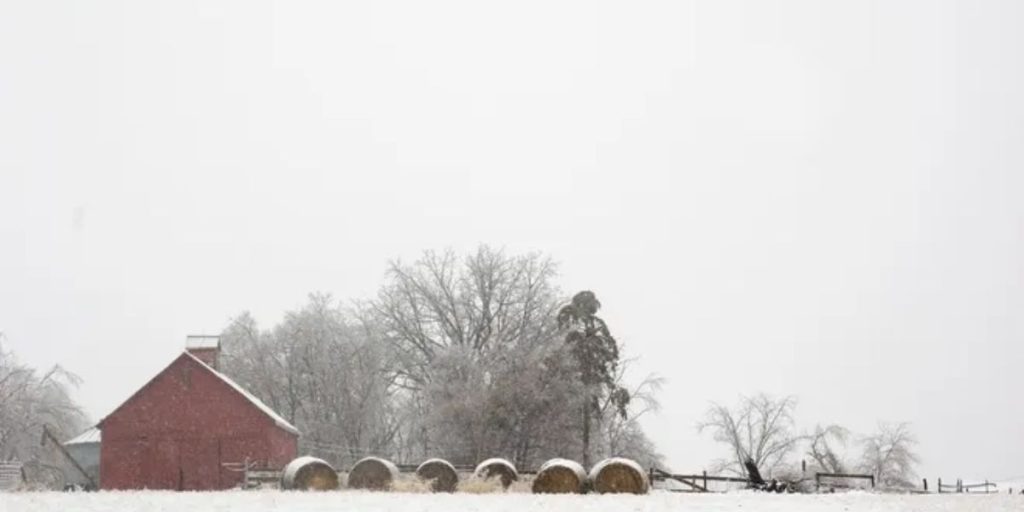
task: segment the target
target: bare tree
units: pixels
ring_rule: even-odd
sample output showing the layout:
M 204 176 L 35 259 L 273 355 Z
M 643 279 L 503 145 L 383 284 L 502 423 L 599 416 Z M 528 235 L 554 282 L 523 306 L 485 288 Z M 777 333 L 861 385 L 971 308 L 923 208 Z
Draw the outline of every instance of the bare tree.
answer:
M 421 388 L 429 379 L 427 368 L 439 352 L 453 346 L 464 347 L 476 353 L 485 353 L 503 345 L 522 343 L 545 343 L 551 340 L 556 329 L 554 313 L 558 303 L 558 292 L 550 282 L 555 272 L 555 263 L 537 254 L 507 256 L 501 251 L 482 246 L 475 253 L 460 261 L 453 252 L 436 253 L 429 251 L 419 260 L 410 265 L 393 262 L 377 299 L 369 305 L 377 315 L 382 334 L 396 349 L 396 368 L 402 384 L 411 388 Z
M 15 356 L 0 345 L 0 460 L 17 458 L 24 462 L 30 481 L 35 484 L 56 489 L 63 485 L 62 461 L 51 448 L 41 446 L 39 442 L 44 426 L 48 427 L 56 436 L 66 439 L 75 435 L 87 425 L 87 418 L 71 397 L 70 390 L 81 382 L 78 377 L 57 365 L 41 374 L 34 369 L 18 362 Z
M 719 461 L 715 471 L 727 471 L 741 475 L 746 475 L 745 462 L 750 459 L 763 474 L 774 470 L 794 448 L 800 438 L 795 434 L 794 413 L 797 401 L 790 396 L 777 399 L 765 394 L 759 394 L 752 397 L 741 397 L 740 403 L 734 408 L 713 403 L 707 410 L 705 420 L 698 424 L 698 432 L 711 431 L 715 440 L 728 445 L 731 453 L 729 458 Z
M 339 464 L 347 464 L 369 453 L 390 455 L 397 428 L 391 397 L 393 390 L 387 369 L 386 345 L 374 341 L 372 325 L 365 324 L 353 314 L 343 310 L 329 294 L 311 294 L 308 303 L 300 310 L 287 313 L 284 320 L 269 331 L 261 332 L 249 314 L 241 314 L 222 332 L 223 370 L 288 418 L 304 433 L 300 441 L 306 451 L 314 451 Z
M 833 424 L 828 426 L 817 425 L 813 433 L 807 436 L 808 442 L 806 456 L 810 457 L 822 472 L 831 473 L 847 473 L 847 466 L 837 448 L 846 444 L 851 432 L 841 426 Z
M 914 449 L 918 441 L 911 431 L 909 423 L 887 423 L 883 422 L 878 424 L 878 431 L 871 435 L 863 437 L 861 441 L 864 449 L 860 469 L 874 475 L 879 485 L 890 487 L 911 487 L 915 476 L 914 467 L 920 460 Z
M 408 427 L 419 431 L 422 451 L 411 451 L 421 456 L 443 454 L 454 462 L 473 463 L 489 456 L 498 455 L 511 459 L 522 467 L 534 467 L 545 457 L 570 456 L 579 444 L 574 435 L 578 427 L 577 406 L 582 403 L 583 392 L 575 375 L 574 362 L 566 347 L 553 343 L 513 343 L 482 353 L 465 346 L 451 346 L 439 351 L 427 368 L 429 379 L 422 389 L 407 391 L 421 408 Z
M 628 386 L 625 381 L 632 359 L 626 359 L 620 364 L 615 380 L 617 386 L 629 393 L 628 405 L 623 416 L 610 400 L 606 400 L 601 412 L 604 437 L 604 445 L 597 448 L 607 456 L 621 456 L 636 460 L 646 467 L 662 466 L 663 458 L 653 443 L 642 430 L 639 421 L 642 417 L 660 410 L 660 404 L 657 396 L 664 383 L 664 378 L 656 375 L 649 375 L 634 386 Z
M 407 408 L 413 408 L 397 437 L 401 453 L 425 456 L 440 454 L 469 464 L 488 454 L 503 455 L 525 465 L 557 448 L 573 444 L 565 435 L 567 411 L 577 410 L 580 393 L 572 381 L 571 355 L 563 354 L 555 317 L 561 295 L 552 282 L 556 265 L 539 254 L 511 255 L 483 246 L 463 259 L 450 252 L 427 252 L 411 265 L 393 261 L 379 295 L 363 311 L 378 327 L 378 338 L 391 349 L 390 367 L 397 387 L 405 390 L 397 395 Z

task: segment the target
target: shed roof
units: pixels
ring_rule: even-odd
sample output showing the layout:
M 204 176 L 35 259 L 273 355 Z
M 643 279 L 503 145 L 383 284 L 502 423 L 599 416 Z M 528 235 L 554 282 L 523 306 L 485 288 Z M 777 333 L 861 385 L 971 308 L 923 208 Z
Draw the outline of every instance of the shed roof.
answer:
M 63 443 L 65 446 L 82 444 L 99 443 L 101 442 L 101 431 L 94 425 L 77 436 Z

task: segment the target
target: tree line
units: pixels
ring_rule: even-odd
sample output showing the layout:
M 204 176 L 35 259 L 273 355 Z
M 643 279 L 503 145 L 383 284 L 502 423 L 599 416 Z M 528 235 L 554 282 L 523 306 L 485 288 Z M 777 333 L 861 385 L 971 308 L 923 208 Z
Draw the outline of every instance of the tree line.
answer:
M 716 472 L 726 472 L 746 476 L 749 462 L 762 474 L 792 482 L 820 473 L 845 474 L 855 473 L 873 475 L 879 486 L 893 488 L 908 488 L 916 485 L 914 467 L 920 460 L 916 452 L 917 440 L 908 423 L 879 423 L 876 432 L 857 436 L 839 424 L 815 425 L 809 432 L 799 433 L 795 418 L 797 399 L 791 396 L 778 398 L 763 394 L 741 397 L 738 404 L 732 407 L 714 403 L 709 406 L 703 421 L 698 424 L 698 431 L 710 432 L 715 440 L 728 446 L 729 455 L 715 462 L 712 469 Z
M 365 455 L 385 456 L 401 462 L 418 462 L 437 455 L 457 464 L 472 464 L 493 456 L 503 456 L 528 469 L 556 456 L 591 462 L 605 456 L 629 456 L 645 464 L 657 464 L 661 457 L 637 420 L 657 407 L 658 378 L 650 377 L 637 381 L 627 378 L 630 360 L 622 357 L 620 345 L 599 315 L 600 303 L 591 291 L 568 297 L 555 286 L 556 264 L 541 254 L 512 255 L 484 246 L 463 257 L 451 252 L 427 252 L 413 263 L 391 262 L 377 295 L 368 301 L 342 302 L 327 294 L 312 293 L 305 304 L 271 327 L 262 329 L 248 312 L 239 315 L 221 332 L 223 370 L 302 430 L 299 448 L 345 468 Z

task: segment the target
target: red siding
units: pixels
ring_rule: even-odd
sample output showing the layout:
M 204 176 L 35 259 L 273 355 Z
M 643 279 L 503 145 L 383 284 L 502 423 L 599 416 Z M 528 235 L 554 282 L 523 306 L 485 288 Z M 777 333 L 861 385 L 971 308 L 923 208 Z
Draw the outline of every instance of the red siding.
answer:
M 205 490 L 230 488 L 241 482 L 242 474 L 223 467 L 224 463 L 256 462 L 260 467 L 281 468 L 296 456 L 297 436 L 277 426 L 271 418 L 207 369 L 184 353 L 102 422 L 101 465 L 101 488 L 106 489 L 164 489 Z

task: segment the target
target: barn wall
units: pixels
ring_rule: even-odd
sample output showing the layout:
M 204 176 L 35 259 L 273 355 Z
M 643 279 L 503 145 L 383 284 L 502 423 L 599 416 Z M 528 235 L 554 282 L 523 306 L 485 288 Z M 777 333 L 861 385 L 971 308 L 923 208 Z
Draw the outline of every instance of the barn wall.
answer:
M 223 463 L 256 462 L 259 466 L 283 467 L 282 458 L 295 456 L 295 450 L 267 440 L 277 439 L 278 433 L 289 434 L 276 427 L 273 421 L 230 387 L 191 358 L 183 354 L 134 396 L 103 421 L 101 451 L 101 488 L 106 489 L 169 489 L 202 490 L 231 488 L 241 482 L 243 473 L 229 470 Z
M 297 457 L 297 452 L 298 436 L 289 432 L 279 429 L 273 429 L 268 431 L 268 437 L 267 441 L 270 449 L 268 456 L 270 463 L 270 467 L 278 468 L 282 468 Z

